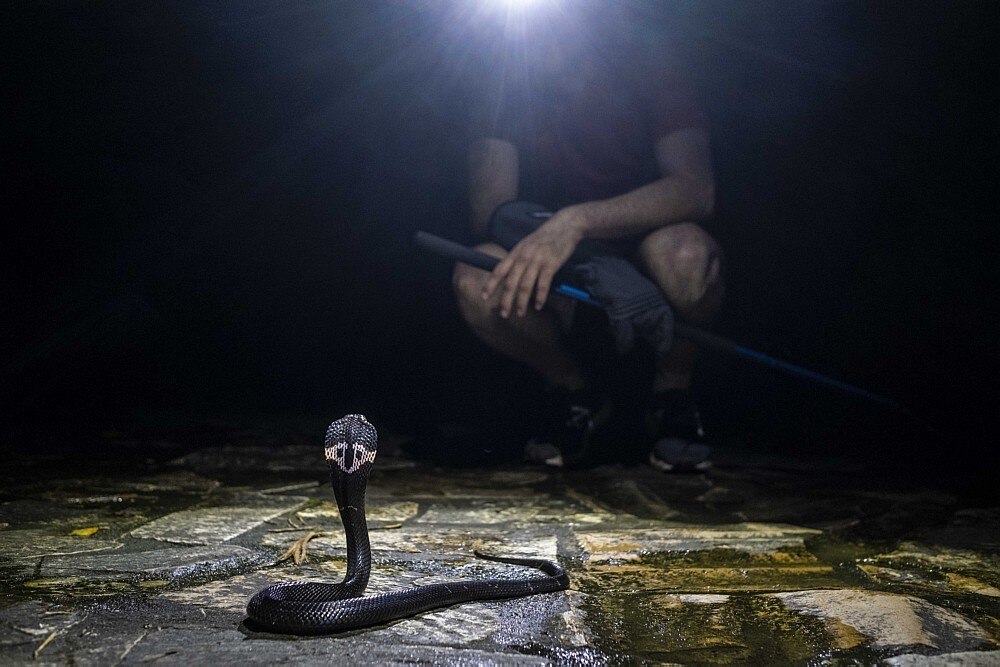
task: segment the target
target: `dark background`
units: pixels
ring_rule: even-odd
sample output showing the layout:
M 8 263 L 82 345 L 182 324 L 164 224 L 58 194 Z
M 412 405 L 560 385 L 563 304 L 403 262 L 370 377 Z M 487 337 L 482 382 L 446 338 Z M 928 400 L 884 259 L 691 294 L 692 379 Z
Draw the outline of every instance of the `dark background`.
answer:
M 475 39 L 488 39 L 488 24 L 463 25 L 457 3 L 203 2 L 8 2 L 4 10 L 3 137 L 2 397 L 6 424 L 60 425 L 97 432 L 157 414 L 334 415 L 343 410 L 365 411 L 397 430 L 412 431 L 429 422 L 475 423 L 531 413 L 539 387 L 527 374 L 505 363 L 466 333 L 451 302 L 448 264 L 413 252 L 408 241 L 417 228 L 466 241 L 462 124 L 487 65 Z M 716 330 L 768 352 L 899 398 L 947 434 L 930 438 L 893 417 L 841 397 L 721 358 L 704 357 L 696 389 L 717 437 L 739 447 L 821 457 L 833 452 L 880 461 L 917 460 L 922 468 L 994 461 L 997 246 L 997 20 L 991 2 L 710 2 L 613 3 L 684 52 L 711 120 L 719 189 L 717 230 L 729 258 L 729 304 Z

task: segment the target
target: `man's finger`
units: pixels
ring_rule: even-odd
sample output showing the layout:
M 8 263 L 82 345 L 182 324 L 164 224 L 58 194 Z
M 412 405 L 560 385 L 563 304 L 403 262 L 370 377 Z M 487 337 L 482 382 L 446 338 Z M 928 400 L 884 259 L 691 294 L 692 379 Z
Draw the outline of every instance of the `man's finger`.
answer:
M 539 273 L 536 295 L 536 310 L 540 310 L 545 306 L 553 278 L 556 270 L 550 265 L 545 265 Z
M 517 312 L 520 317 L 524 317 L 526 313 L 535 285 L 541 266 L 536 262 L 532 262 L 528 266 L 520 281 L 516 296 L 517 302 Z
M 493 293 L 500 282 L 506 277 L 510 270 L 514 260 L 514 255 L 510 254 L 497 265 L 492 272 L 483 289 L 482 295 L 484 299 L 488 299 Z
M 527 267 L 527 263 L 522 260 L 514 264 L 506 278 L 504 284 L 500 304 L 500 313 L 502 317 L 507 318 L 511 312 L 512 306 L 520 280 Z

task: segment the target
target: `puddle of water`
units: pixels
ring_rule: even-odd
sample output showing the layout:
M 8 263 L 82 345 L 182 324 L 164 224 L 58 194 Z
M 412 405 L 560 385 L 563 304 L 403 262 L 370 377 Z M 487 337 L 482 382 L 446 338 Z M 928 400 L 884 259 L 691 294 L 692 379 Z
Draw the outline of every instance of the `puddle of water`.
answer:
M 697 664 L 774 664 L 814 660 L 818 657 L 875 662 L 879 656 L 866 645 L 866 640 L 849 628 L 832 629 L 829 623 L 788 610 L 779 601 L 759 596 L 741 594 L 725 596 L 688 596 L 649 591 L 637 591 L 622 587 L 614 590 L 585 586 L 593 593 L 584 604 L 589 626 L 601 629 L 596 639 L 598 649 L 612 655 L 627 656 L 629 660 Z

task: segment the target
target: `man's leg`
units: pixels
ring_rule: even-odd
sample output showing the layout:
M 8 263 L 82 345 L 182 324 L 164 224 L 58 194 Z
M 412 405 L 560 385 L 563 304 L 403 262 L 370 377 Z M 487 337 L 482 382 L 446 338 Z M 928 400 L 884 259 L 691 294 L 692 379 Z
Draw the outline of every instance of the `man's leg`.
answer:
M 704 323 L 712 320 L 721 307 L 725 291 L 722 272 L 723 258 L 721 249 L 717 242 L 699 226 L 693 223 L 680 223 L 658 229 L 645 237 L 639 245 L 639 256 L 644 269 L 665 293 L 679 319 L 694 323 Z M 677 340 L 668 354 L 657 360 L 657 371 L 654 382 L 654 391 L 687 390 L 690 386 L 696 348 L 690 341 Z
M 484 271 L 458 264 L 454 273 L 454 285 L 461 312 L 473 331 L 486 343 L 507 356 L 532 368 L 550 383 L 552 391 L 546 393 L 546 424 L 540 424 L 541 431 L 525 446 L 525 456 L 529 461 L 554 467 L 573 465 L 586 461 L 592 438 L 597 428 L 607 421 L 611 405 L 586 384 L 586 377 L 582 366 L 563 345 L 560 336 L 572 320 L 574 303 L 562 295 L 552 294 L 542 312 L 530 308 L 523 318 L 513 314 L 506 319 L 499 316 L 500 291 L 487 301 L 482 298 L 482 290 L 489 274 Z M 480 251 L 501 258 L 507 254 L 499 245 L 486 244 L 476 247 Z
M 511 358 L 532 368 L 551 384 L 572 392 L 584 389 L 585 378 L 582 368 L 560 341 L 560 325 L 571 316 L 572 304 L 555 294 L 550 300 L 551 306 L 539 312 L 530 307 L 524 318 L 513 314 L 505 319 L 499 316 L 499 290 L 488 300 L 482 299 L 482 289 L 490 273 L 459 263 L 454 270 L 453 283 L 461 313 L 473 332 L 489 346 Z M 498 245 L 489 243 L 477 246 L 477 250 L 499 258 L 506 257 L 507 251 Z
M 709 321 L 720 308 L 724 293 L 721 250 L 716 242 L 700 227 L 692 223 L 682 223 L 655 230 L 641 242 L 639 252 L 643 266 L 666 295 L 680 320 L 699 323 Z M 657 360 L 657 370 L 654 382 L 655 401 L 647 418 L 654 434 L 649 461 L 655 467 L 664 471 L 704 470 L 711 466 L 709 447 L 703 443 L 704 433 L 698 408 L 688 393 L 694 364 L 695 346 L 687 340 L 676 340 L 670 351 Z

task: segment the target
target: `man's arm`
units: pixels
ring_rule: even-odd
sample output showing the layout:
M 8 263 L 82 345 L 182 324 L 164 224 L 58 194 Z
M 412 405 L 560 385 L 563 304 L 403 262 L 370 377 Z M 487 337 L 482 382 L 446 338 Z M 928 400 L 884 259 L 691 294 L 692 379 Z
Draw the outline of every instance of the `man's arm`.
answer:
M 704 220 L 712 215 L 714 207 L 714 179 L 707 131 L 699 128 L 689 128 L 670 133 L 656 143 L 656 155 L 663 177 L 653 182 L 617 197 L 574 205 L 560 211 L 552 218 L 565 217 L 572 234 L 581 238 L 611 238 L 636 235 L 679 222 Z
M 516 305 L 517 313 L 523 316 L 534 292 L 536 310 L 543 308 L 554 275 L 569 258 L 580 241 L 586 238 L 608 238 L 634 235 L 679 222 L 701 220 L 710 216 L 714 208 L 714 180 L 707 132 L 699 128 L 687 128 L 670 133 L 656 142 L 656 155 L 664 177 L 617 197 L 568 206 L 560 210 L 534 232 L 523 239 L 494 270 L 484 289 L 483 297 L 487 298 L 502 284 L 500 316 L 508 317 Z
M 472 215 L 472 228 L 477 238 L 483 239 L 487 236 L 489 219 L 494 210 L 501 204 L 516 199 L 518 190 L 518 154 L 515 146 L 507 141 L 491 138 L 477 139 L 470 145 L 468 153 L 468 175 L 469 199 Z

